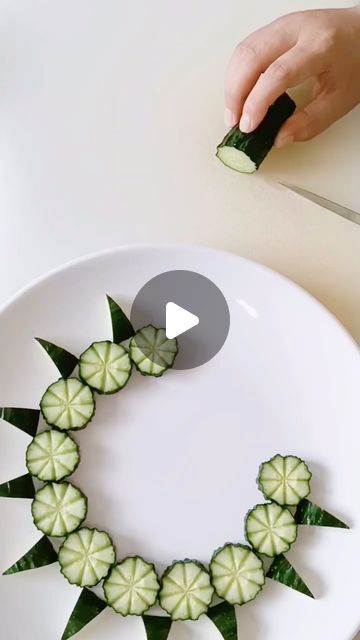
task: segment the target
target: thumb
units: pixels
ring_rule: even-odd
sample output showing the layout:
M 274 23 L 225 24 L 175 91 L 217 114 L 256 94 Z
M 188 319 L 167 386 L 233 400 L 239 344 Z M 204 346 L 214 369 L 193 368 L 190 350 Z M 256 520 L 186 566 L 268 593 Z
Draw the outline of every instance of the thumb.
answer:
M 345 107 L 343 96 L 336 92 L 331 95 L 323 93 L 318 96 L 302 110 L 296 113 L 288 119 L 280 131 L 274 144 L 278 147 L 282 147 L 289 143 L 296 141 L 306 141 L 311 139 L 325 130 L 337 120 L 347 113 L 348 109 Z

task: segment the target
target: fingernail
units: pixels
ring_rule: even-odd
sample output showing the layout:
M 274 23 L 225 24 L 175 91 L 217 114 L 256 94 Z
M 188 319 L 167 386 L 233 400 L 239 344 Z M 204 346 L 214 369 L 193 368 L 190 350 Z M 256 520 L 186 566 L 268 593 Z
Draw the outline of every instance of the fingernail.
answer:
M 224 116 L 225 126 L 229 128 L 233 127 L 236 123 L 236 119 L 234 114 L 230 109 L 226 108 L 224 114 Z
M 245 113 L 244 113 L 241 118 L 240 122 L 239 127 L 242 132 L 247 133 L 251 132 L 253 128 L 252 125 L 252 121 L 249 115 Z
M 293 142 L 294 142 L 294 136 L 292 135 L 286 135 L 282 137 L 279 137 L 276 141 L 276 146 L 277 148 L 281 148 Z

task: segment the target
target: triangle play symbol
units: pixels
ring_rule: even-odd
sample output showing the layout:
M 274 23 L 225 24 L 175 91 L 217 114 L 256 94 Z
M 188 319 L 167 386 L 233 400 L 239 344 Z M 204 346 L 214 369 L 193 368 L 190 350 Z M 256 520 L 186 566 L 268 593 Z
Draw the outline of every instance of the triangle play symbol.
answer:
M 168 302 L 166 305 L 166 335 L 168 339 L 173 339 L 191 329 L 199 324 L 199 317 L 173 302 Z

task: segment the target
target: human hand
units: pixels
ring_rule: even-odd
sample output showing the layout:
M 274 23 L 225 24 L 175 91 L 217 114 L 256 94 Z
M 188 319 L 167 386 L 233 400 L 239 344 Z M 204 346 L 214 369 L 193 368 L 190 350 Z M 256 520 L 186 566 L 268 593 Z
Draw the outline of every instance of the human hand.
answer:
M 276 139 L 276 146 L 282 146 L 290 142 L 309 140 L 324 130 L 360 103 L 360 6 L 344 9 L 303 11 L 284 16 L 267 26 L 255 32 L 237 46 L 230 61 L 226 76 L 225 89 L 225 125 L 231 127 L 238 123 L 242 132 L 251 132 L 258 126 L 266 114 L 269 107 L 280 94 L 312 77 L 316 79 L 312 99 L 302 110 L 296 113 L 283 125 Z

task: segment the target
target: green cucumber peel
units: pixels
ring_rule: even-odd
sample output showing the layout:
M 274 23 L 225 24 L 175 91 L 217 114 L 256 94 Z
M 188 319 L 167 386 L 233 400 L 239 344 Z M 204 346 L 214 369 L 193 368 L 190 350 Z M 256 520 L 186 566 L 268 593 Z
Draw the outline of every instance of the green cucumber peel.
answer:
M 147 640 L 167 640 L 172 625 L 172 621 L 170 617 L 164 616 L 157 616 L 145 615 L 141 618 L 143 619 L 146 635 Z
M 107 294 L 107 299 L 109 307 L 111 318 L 113 334 L 113 342 L 120 343 L 132 337 L 135 333 L 134 329 L 132 325 L 127 317 L 119 305 Z
M 13 498 L 34 498 L 35 494 L 35 489 L 32 477 L 29 473 L 18 477 L 9 481 L 5 482 L 0 485 L 0 497 Z
M 218 629 L 224 640 L 237 640 L 238 636 L 237 627 L 237 622 L 234 605 L 232 605 L 226 602 L 221 602 L 221 603 L 210 608 L 206 614 Z
M 267 577 L 304 594 L 314 599 L 314 596 L 300 576 L 284 555 L 281 554 L 274 559 L 268 570 Z
M 9 575 L 20 572 L 38 568 L 51 564 L 57 561 L 58 557 L 56 552 L 47 536 L 43 536 L 28 552 L 4 572 L 3 575 Z
M 0 418 L 18 428 L 32 437 L 36 435 L 40 415 L 40 411 L 37 409 L 0 407 Z
M 43 348 L 50 357 L 54 363 L 63 378 L 67 378 L 72 374 L 78 363 L 78 358 L 63 348 L 56 345 L 50 342 L 40 338 L 35 338 L 37 341 Z
M 63 634 L 61 640 L 67 640 L 76 634 L 100 614 L 107 606 L 106 602 L 100 598 L 92 591 L 87 588 L 83 588 L 71 614 Z
M 349 529 L 350 527 L 345 523 L 339 519 L 312 502 L 306 499 L 303 499 L 298 506 L 295 513 L 295 521 L 300 525 L 331 527 Z

